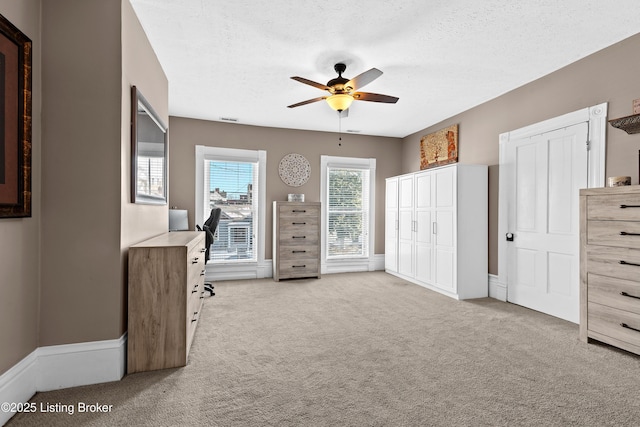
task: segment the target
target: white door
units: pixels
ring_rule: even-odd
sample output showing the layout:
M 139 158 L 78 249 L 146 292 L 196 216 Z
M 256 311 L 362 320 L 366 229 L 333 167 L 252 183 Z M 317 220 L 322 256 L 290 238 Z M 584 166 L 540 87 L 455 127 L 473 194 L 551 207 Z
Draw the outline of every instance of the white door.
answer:
M 431 231 L 432 213 L 432 175 L 427 172 L 422 172 L 415 175 L 414 186 L 415 184 L 415 221 L 414 225 L 415 241 L 415 279 L 420 281 L 429 283 L 432 279 L 432 235 Z
M 385 270 L 396 272 L 398 267 L 398 182 L 398 178 L 386 179 L 385 206 Z
M 455 292 L 456 276 L 455 278 L 456 264 L 455 256 L 456 248 L 455 219 L 457 194 L 456 171 L 455 166 L 434 171 L 435 206 L 434 219 L 432 226 L 432 232 L 434 236 L 434 266 L 435 270 L 434 285 L 446 291 Z
M 579 322 L 579 189 L 587 187 L 588 167 L 587 141 L 588 137 L 588 122 L 509 142 L 506 148 L 506 171 L 510 185 L 508 201 L 508 231 L 513 234 L 513 241 L 507 241 L 507 253 L 508 301 L 577 323 Z
M 413 277 L 414 273 L 414 241 L 413 194 L 413 176 L 400 176 L 398 186 L 398 272 L 409 277 Z

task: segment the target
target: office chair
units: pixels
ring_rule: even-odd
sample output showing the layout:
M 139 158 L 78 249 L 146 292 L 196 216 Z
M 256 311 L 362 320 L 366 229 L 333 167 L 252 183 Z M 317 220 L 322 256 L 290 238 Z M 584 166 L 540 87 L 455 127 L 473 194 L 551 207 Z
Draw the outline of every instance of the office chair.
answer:
M 210 246 L 214 243 L 215 237 L 215 233 L 217 229 L 221 215 L 221 208 L 213 208 L 208 219 L 204 223 L 203 227 L 201 229 L 197 224 L 196 226 L 199 231 L 205 231 L 205 266 L 208 261 L 210 257 Z M 204 283 L 204 290 L 210 293 L 210 296 L 215 296 L 213 283 Z

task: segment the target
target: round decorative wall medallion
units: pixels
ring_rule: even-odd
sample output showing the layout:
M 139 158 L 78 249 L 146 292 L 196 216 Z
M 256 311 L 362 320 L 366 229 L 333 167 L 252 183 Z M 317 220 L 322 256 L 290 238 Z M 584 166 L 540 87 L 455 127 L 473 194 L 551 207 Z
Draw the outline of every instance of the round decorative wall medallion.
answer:
M 279 168 L 278 169 L 280 177 L 284 183 L 290 186 L 295 187 L 301 186 L 307 182 L 310 176 L 311 169 L 308 160 L 302 155 L 294 153 L 290 153 L 283 157 L 279 164 Z

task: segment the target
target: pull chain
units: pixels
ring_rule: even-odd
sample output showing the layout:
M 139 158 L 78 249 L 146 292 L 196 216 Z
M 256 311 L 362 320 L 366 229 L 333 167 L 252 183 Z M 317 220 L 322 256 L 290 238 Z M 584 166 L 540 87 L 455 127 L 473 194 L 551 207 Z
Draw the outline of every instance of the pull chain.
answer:
M 342 145 L 341 140 L 341 126 L 342 112 L 340 111 L 338 111 L 339 123 L 339 144 L 337 145 L 341 146 Z

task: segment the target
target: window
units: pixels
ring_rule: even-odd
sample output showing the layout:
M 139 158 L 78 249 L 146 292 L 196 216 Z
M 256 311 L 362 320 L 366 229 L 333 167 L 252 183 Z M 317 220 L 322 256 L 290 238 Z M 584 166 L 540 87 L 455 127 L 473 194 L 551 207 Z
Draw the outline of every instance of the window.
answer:
M 323 263 L 325 272 L 369 270 L 373 268 L 373 260 L 375 189 L 375 159 L 347 158 L 343 157 L 321 156 L 323 215 Z M 333 270 L 331 264 L 344 265 Z
M 347 168 L 329 167 L 327 172 L 328 176 L 327 209 L 328 220 L 327 237 L 327 258 L 350 257 L 368 257 L 368 245 L 369 205 L 368 201 L 369 189 L 369 170 Z
M 209 263 L 218 264 L 256 262 L 264 258 L 264 172 L 266 161 L 266 155 L 264 151 L 243 150 L 196 146 L 196 153 L 198 178 L 196 191 L 199 196 L 196 202 L 196 224 L 202 224 L 208 217 L 212 208 L 222 208 L 221 216 L 210 251 Z

